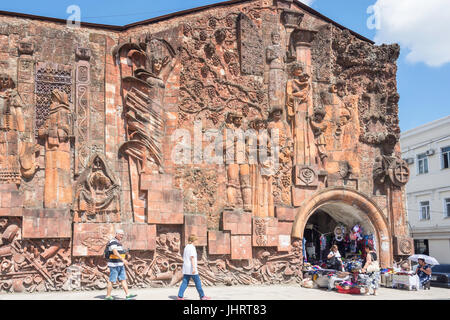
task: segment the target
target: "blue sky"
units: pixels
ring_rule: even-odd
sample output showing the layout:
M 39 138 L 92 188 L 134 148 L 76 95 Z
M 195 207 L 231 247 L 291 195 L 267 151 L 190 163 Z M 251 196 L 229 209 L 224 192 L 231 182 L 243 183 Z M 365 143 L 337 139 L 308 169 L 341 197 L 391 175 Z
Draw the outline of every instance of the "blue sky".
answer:
M 437 119 L 450 115 L 450 101 L 447 94 L 450 90 L 450 54 L 448 36 L 450 32 L 450 4 L 448 0 L 303 0 L 310 3 L 311 7 L 348 28 L 380 43 L 400 42 L 402 49 L 398 62 L 398 88 L 401 98 L 399 103 L 400 128 L 404 131 Z M 178 11 L 223 1 L 211 0 L 101 0 L 22 0 L 9 2 L 1 1 L 0 10 L 18 12 L 66 19 L 69 15 L 66 11 L 67 7 L 74 4 L 81 8 L 81 21 L 117 25 L 123 25 Z M 379 30 L 368 28 L 367 21 L 371 15 L 367 13 L 368 7 L 375 4 L 379 7 L 382 24 Z

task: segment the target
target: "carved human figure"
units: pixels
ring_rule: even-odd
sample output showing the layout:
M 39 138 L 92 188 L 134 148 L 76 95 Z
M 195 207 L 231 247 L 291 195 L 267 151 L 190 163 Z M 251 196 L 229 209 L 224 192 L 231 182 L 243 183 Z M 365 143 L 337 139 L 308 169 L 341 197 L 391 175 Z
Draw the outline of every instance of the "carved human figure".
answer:
M 273 108 L 269 114 L 268 128 L 270 136 L 274 136 L 276 130 L 278 136 L 279 150 L 279 159 L 280 163 L 285 164 L 291 163 L 293 154 L 293 146 L 292 135 L 289 126 L 286 121 L 282 120 L 283 108 Z
M 280 43 L 280 36 L 279 32 L 275 31 L 271 33 L 272 44 L 266 50 L 266 58 L 270 68 L 269 73 L 269 98 L 270 106 L 283 106 L 284 90 L 285 76 L 284 72 L 285 52 L 283 48 Z
M 116 178 L 111 170 L 107 166 L 104 157 L 99 154 L 92 157 L 86 169 L 80 176 L 77 182 L 76 187 L 75 204 L 74 209 L 79 213 L 86 213 L 87 216 L 91 218 L 95 218 L 95 215 L 100 212 L 102 213 L 119 212 L 119 185 Z
M 252 211 L 254 216 L 261 217 L 274 217 L 273 183 L 272 182 L 275 171 L 271 152 L 272 146 L 267 126 L 265 121 L 261 119 L 257 119 L 253 121 L 253 128 L 256 135 L 253 137 L 257 140 L 252 145 L 256 148 L 257 160 L 256 164 L 250 165 L 251 180 L 252 188 L 252 201 L 253 207 Z
M 20 183 L 20 172 L 24 178 L 31 178 L 35 172 L 36 166 L 34 157 L 36 146 L 29 134 L 25 133 L 24 110 L 24 104 L 22 99 L 16 89 L 14 81 L 8 75 L 0 75 L 0 183 Z
M 394 150 L 397 140 L 393 134 L 388 134 L 386 140 L 381 149 L 382 153 L 380 156 L 376 157 L 373 169 L 374 187 L 374 194 L 378 194 L 383 191 L 387 181 L 394 185 L 399 187 L 403 186 L 408 182 L 410 173 L 408 166 L 404 160 L 403 160 L 395 154 Z M 385 180 L 388 176 L 389 180 Z
M 162 160 L 161 132 L 163 123 L 162 118 L 162 100 L 164 96 L 165 83 L 174 65 L 175 50 L 166 41 L 155 38 L 151 35 L 147 35 L 141 43 L 124 43 L 115 49 L 114 55 L 120 57 L 126 55 L 129 59 L 132 65 L 131 71 L 133 76 L 129 77 L 121 74 L 123 83 L 126 83 L 127 92 L 124 96 L 128 136 L 128 141 L 120 147 L 120 152 L 124 152 L 136 162 L 138 174 L 143 173 L 163 173 Z
M 275 137 L 278 136 L 279 153 L 274 153 L 274 157 L 278 155 L 278 166 L 275 168 L 276 172 L 276 178 L 280 182 L 276 183 L 279 189 L 276 189 L 275 193 L 277 197 L 275 201 L 280 201 L 285 204 L 291 204 L 291 193 L 292 171 L 294 151 L 291 130 L 287 122 L 282 119 L 283 108 L 273 108 L 269 114 L 268 123 L 268 130 L 272 140 L 275 142 Z
M 68 96 L 65 92 L 56 89 L 52 91 L 52 102 L 50 108 L 49 115 L 43 126 L 39 129 L 38 134 L 40 138 L 45 140 L 45 175 L 44 208 L 64 208 L 69 206 L 72 202 L 71 162 L 71 151 L 70 140 L 73 135 L 72 112 L 69 105 Z
M 326 114 L 323 109 L 315 109 L 313 117 L 308 117 L 309 122 L 314 135 L 315 143 L 317 150 L 318 156 L 324 168 L 326 164 L 326 160 L 328 156 L 326 150 L 326 142 L 324 133 L 327 127 L 327 125 L 324 120 Z
M 231 116 L 233 120 L 232 126 L 226 126 L 224 132 L 225 161 L 227 170 L 227 206 L 230 208 L 235 208 L 238 201 L 236 194 L 237 189 L 240 187 L 242 195 L 243 207 L 244 211 L 251 211 L 251 192 L 249 166 L 246 153 L 244 134 L 242 127 L 242 119 L 243 117 L 241 113 L 236 113 Z
M 293 63 L 291 66 L 291 74 L 293 78 L 287 81 L 287 105 L 288 115 L 291 119 L 294 117 L 299 105 L 307 103 L 310 93 L 310 81 L 309 83 L 310 76 L 304 69 L 304 65 L 300 63 Z
M 345 127 L 352 117 L 352 111 L 357 102 L 359 97 L 354 95 L 348 96 L 347 94 L 345 81 L 339 80 L 336 84 L 332 84 L 329 89 L 329 93 L 333 96 L 333 100 L 332 104 L 339 111 L 338 120 L 336 123 L 336 128 L 335 133 L 336 137 L 340 137 Z
M 291 126 L 292 134 L 294 145 L 294 163 L 301 163 L 300 159 L 305 159 L 306 156 L 304 147 L 307 142 L 305 138 L 305 132 L 307 129 L 305 122 L 305 117 L 308 113 L 311 90 L 310 80 L 310 76 L 308 72 L 306 72 L 304 65 L 298 62 L 294 62 L 290 68 L 292 79 L 288 80 L 286 87 L 287 95 L 286 100 L 287 118 Z

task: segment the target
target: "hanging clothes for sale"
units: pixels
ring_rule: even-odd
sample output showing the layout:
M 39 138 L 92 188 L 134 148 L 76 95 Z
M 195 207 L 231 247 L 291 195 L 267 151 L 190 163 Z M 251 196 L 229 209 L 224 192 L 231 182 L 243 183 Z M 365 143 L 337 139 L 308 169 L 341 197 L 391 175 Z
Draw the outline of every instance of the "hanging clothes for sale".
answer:
M 308 243 L 306 247 L 307 252 L 308 256 L 309 259 L 312 260 L 316 258 L 316 248 L 313 243 Z
M 350 236 L 350 252 L 352 253 L 356 253 L 357 249 L 357 233 L 353 230 L 352 229 L 349 238 Z
M 309 261 L 307 260 L 306 245 L 306 240 L 307 239 L 303 238 L 302 247 L 302 249 L 304 261 L 305 262 Z
M 349 234 L 346 234 L 344 238 L 344 253 L 346 253 L 350 251 L 350 239 Z
M 324 261 L 325 259 L 326 261 L 326 253 L 327 243 L 327 239 L 325 235 L 321 235 L 320 240 L 320 260 Z
M 351 240 L 350 245 L 350 252 L 352 253 L 356 253 L 357 249 L 357 241 L 355 240 Z
M 326 236 L 324 235 L 323 234 L 320 238 L 320 248 L 321 252 L 322 250 L 326 250 L 327 242 Z

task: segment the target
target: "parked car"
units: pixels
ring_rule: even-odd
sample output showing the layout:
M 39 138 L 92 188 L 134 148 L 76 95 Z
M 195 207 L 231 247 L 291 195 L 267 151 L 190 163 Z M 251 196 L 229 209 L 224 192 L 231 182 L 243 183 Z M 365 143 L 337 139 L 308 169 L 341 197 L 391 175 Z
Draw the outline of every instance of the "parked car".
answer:
M 442 264 L 438 265 L 432 266 L 432 273 L 431 286 L 450 288 L 450 264 Z

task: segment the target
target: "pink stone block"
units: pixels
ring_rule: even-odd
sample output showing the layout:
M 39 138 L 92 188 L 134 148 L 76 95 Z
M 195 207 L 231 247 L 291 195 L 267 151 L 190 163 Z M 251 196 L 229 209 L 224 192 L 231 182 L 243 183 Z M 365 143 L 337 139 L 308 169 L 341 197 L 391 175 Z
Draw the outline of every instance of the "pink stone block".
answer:
M 278 251 L 289 251 L 291 247 L 291 235 L 293 223 L 291 222 L 278 222 L 278 234 L 279 232 L 278 239 Z
M 277 206 L 276 208 L 275 206 L 276 217 L 277 217 L 279 221 L 294 221 L 295 219 L 296 214 L 297 210 L 296 208 L 285 207 Z
M 253 237 L 252 235 L 253 242 L 253 246 L 258 247 L 267 247 L 278 246 L 278 220 L 275 218 L 271 218 L 269 217 L 265 218 L 253 217 Z
M 184 243 L 187 244 L 188 242 L 188 238 L 191 234 L 195 234 L 198 239 L 195 245 L 202 246 L 207 246 L 207 220 L 206 216 L 202 215 L 184 215 L 183 237 Z
M 223 229 L 226 231 L 231 231 L 231 235 L 251 235 L 252 231 L 252 217 L 251 213 L 244 213 L 237 211 L 223 211 Z
M 23 218 L 23 226 L 22 235 L 23 239 L 44 238 L 71 238 L 72 233 L 71 230 L 71 223 L 69 218 L 67 217 L 60 219 L 54 218 L 32 217 L 28 216 Z
M 124 230 L 124 237 L 122 241 L 122 244 L 125 249 L 132 250 L 155 250 L 156 246 L 156 225 L 140 224 L 127 224 L 81 223 L 74 223 L 73 246 L 73 256 L 102 256 L 105 246 L 115 235 L 115 230 L 120 229 Z
M 231 253 L 230 234 L 231 233 L 226 232 L 210 230 L 209 232 L 208 230 L 208 249 L 209 254 L 226 255 Z
M 252 238 L 251 236 L 241 235 L 231 235 L 231 259 L 234 260 L 240 260 L 251 259 L 252 257 Z

